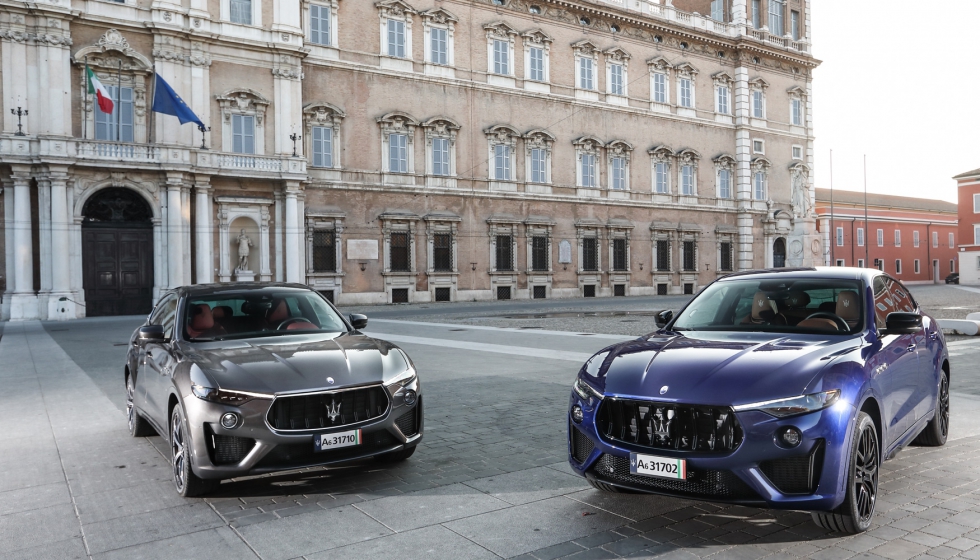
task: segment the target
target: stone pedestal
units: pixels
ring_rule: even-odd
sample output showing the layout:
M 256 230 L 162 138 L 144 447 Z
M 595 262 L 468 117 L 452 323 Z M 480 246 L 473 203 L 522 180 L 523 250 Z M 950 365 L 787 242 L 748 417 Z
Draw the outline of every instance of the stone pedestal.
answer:
M 255 272 L 248 270 L 241 270 L 235 269 L 235 281 L 242 282 L 251 282 L 255 280 Z

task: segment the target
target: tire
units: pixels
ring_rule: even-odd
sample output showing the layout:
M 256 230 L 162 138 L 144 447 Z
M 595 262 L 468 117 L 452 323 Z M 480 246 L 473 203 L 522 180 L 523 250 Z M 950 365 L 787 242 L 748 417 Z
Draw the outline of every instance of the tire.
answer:
M 374 457 L 375 460 L 384 463 L 395 463 L 404 461 L 411 457 L 416 452 L 417 445 L 400 450 L 378 455 Z
M 126 374 L 126 412 L 129 431 L 132 437 L 146 437 L 155 435 L 155 431 L 145 419 L 140 414 L 136 408 L 134 403 L 135 391 L 135 383 L 133 374 Z
M 925 446 L 941 446 L 946 443 L 948 435 L 950 408 L 949 385 L 949 374 L 943 369 L 941 380 L 935 415 L 913 442 L 913 444 Z
M 878 487 L 878 478 L 881 456 L 876 428 L 870 416 L 862 412 L 857 415 L 848 461 L 846 492 L 844 502 L 831 512 L 811 512 L 812 520 L 822 528 L 841 533 L 854 534 L 866 531 L 870 526 L 873 518 Z
M 181 408 L 178 404 L 172 409 L 170 427 L 170 443 L 172 459 L 172 477 L 178 494 L 183 497 L 191 497 L 200 496 L 214 490 L 218 486 L 219 481 L 202 479 L 195 475 L 191 466 L 191 454 L 187 444 L 186 434 L 187 435 L 186 423 Z

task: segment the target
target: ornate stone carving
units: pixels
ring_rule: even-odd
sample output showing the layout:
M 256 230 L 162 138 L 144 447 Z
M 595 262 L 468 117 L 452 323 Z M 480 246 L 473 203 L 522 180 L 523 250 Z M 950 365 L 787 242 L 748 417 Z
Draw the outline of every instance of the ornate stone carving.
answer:
M 792 183 L 792 202 L 794 217 L 799 218 L 809 218 L 812 214 L 812 207 L 810 195 L 809 174 L 810 170 L 809 167 L 802 163 L 795 163 L 790 168 Z
M 630 143 L 622 140 L 616 140 L 609 142 L 606 146 L 608 157 L 617 157 L 624 158 L 628 164 L 631 159 L 631 155 L 634 148 Z
M 542 129 L 535 129 L 527 132 L 523 137 L 525 141 L 525 147 L 528 154 L 534 149 L 545 149 L 550 154 L 553 149 L 553 145 L 556 139 L 552 134 Z

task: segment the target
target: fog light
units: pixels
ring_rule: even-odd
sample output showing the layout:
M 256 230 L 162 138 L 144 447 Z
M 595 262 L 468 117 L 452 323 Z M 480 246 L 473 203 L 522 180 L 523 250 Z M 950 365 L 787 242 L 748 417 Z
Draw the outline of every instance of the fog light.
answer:
M 237 427 L 240 421 L 240 417 L 235 413 L 231 412 L 227 412 L 221 416 L 220 422 L 221 426 L 227 429 L 233 429 Z
M 779 443 L 786 447 L 796 447 L 802 442 L 802 434 L 796 427 L 788 427 L 782 429 L 778 437 Z
M 571 412 L 572 418 L 575 423 L 581 423 L 584 418 L 584 414 L 582 408 L 578 405 L 574 405 Z
M 413 405 L 417 400 L 417 393 L 412 390 L 406 390 L 403 396 L 404 403 L 408 405 Z

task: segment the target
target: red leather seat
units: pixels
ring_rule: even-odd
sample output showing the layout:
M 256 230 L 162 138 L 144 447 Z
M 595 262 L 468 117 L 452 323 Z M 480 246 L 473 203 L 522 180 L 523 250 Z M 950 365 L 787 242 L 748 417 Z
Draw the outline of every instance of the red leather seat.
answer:
M 274 299 L 266 317 L 266 320 L 270 327 L 274 328 L 290 317 L 288 305 L 284 299 Z

